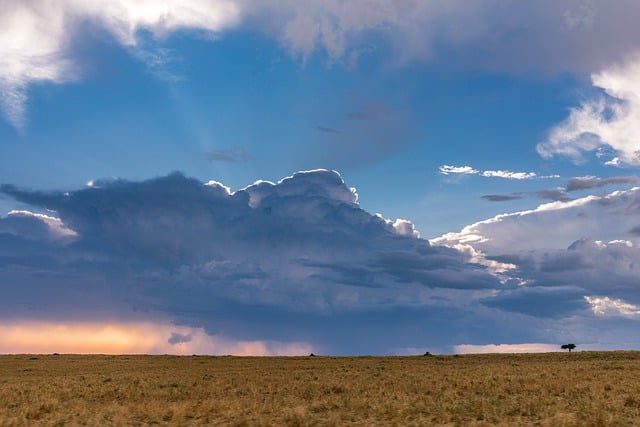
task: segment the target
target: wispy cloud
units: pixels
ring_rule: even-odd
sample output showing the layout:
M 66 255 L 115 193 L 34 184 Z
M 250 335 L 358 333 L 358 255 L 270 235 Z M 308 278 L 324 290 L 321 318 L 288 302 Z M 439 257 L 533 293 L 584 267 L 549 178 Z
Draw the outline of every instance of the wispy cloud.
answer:
M 541 176 L 534 172 L 517 172 L 506 170 L 478 170 L 470 166 L 441 165 L 439 168 L 439 172 L 444 175 L 475 175 L 490 178 L 499 178 L 513 180 L 545 179 L 552 179 L 559 178 L 559 175 L 547 175 Z
M 586 176 L 584 177 L 576 177 L 569 180 L 566 185 L 566 191 L 570 192 L 575 191 L 597 188 L 601 188 L 618 184 L 631 185 L 636 185 L 640 182 L 640 178 L 636 176 L 621 176 L 606 178 L 601 178 L 593 176 Z
M 205 154 L 210 161 L 233 162 L 245 162 L 251 160 L 252 158 L 251 154 L 242 147 L 238 146 L 228 149 L 214 149 Z
M 569 201 L 573 198 L 567 196 L 566 190 L 562 187 L 557 187 L 559 188 L 545 189 L 536 191 L 531 194 L 539 198 L 554 201 Z
M 520 199 L 523 197 L 519 195 L 507 195 L 493 194 L 491 195 L 485 195 L 481 196 L 481 198 L 491 202 L 501 202 L 515 200 Z

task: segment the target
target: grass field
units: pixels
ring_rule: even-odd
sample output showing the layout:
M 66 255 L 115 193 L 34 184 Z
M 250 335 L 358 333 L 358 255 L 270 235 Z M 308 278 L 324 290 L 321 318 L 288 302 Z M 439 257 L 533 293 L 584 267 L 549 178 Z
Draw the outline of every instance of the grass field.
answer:
M 114 356 L 30 355 L 0 356 L 0 426 L 39 425 L 53 426 L 92 425 L 224 425 L 241 426 L 264 425 L 456 425 L 619 426 L 640 424 L 640 352 L 576 352 L 537 354 L 392 357 L 277 357 L 272 358 L 188 356 Z

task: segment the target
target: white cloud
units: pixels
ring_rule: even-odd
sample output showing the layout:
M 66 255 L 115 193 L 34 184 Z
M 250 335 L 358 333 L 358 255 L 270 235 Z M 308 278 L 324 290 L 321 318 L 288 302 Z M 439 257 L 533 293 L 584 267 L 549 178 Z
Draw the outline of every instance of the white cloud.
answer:
M 550 157 L 554 155 L 564 155 L 580 161 L 585 153 L 595 151 L 602 147 L 609 147 L 616 155 L 604 163 L 613 166 L 640 165 L 640 54 L 634 54 L 621 64 L 609 67 L 601 72 L 592 75 L 593 86 L 603 90 L 605 95 L 583 102 L 579 107 L 571 109 L 569 117 L 563 122 L 551 130 L 547 140 L 538 145 L 538 152 L 544 157 Z
M 24 127 L 28 85 L 39 82 L 62 83 L 79 78 L 71 50 L 71 44 L 78 35 L 76 29 L 78 23 L 88 20 L 92 20 L 103 26 L 122 44 L 131 47 L 137 46 L 136 31 L 145 28 L 158 37 L 165 37 L 178 29 L 195 29 L 211 33 L 216 33 L 237 24 L 240 20 L 241 12 L 238 2 L 230 0 L 186 1 L 181 0 L 143 1 L 113 0 L 62 0 L 58 1 L 44 0 L 6 0 L 0 7 L 0 100 L 7 119 L 18 128 Z
M 459 232 L 453 232 L 430 240 L 434 244 L 470 244 L 476 249 L 492 255 L 505 254 L 515 254 L 534 251 L 541 254 L 546 251 L 565 249 L 578 240 L 586 237 L 607 242 L 619 239 L 632 240 L 635 244 L 639 243 L 638 237 L 629 231 L 637 226 L 638 220 L 634 214 L 640 195 L 640 187 L 622 191 L 616 191 L 604 196 L 589 196 L 569 201 L 557 201 L 540 205 L 536 209 L 500 215 L 466 226 Z
M 324 51 L 331 61 L 344 61 L 348 67 L 354 67 L 353 59 L 366 52 L 380 51 L 390 48 L 394 62 L 438 60 L 443 51 L 465 64 L 501 72 L 590 72 L 618 60 L 640 45 L 640 34 L 635 17 L 640 14 L 640 4 L 634 0 L 619 0 L 614 6 L 603 0 L 587 2 L 576 0 L 542 0 L 529 4 L 516 1 L 482 0 L 471 2 L 445 2 L 402 0 L 391 2 L 383 0 L 289 0 L 253 2 L 246 0 L 4 0 L 0 13 L 0 99 L 7 118 L 17 127 L 25 126 L 25 110 L 29 85 L 38 82 L 60 83 L 79 78 L 78 59 L 72 50 L 73 41 L 80 36 L 80 23 L 88 21 L 107 30 L 116 40 L 154 68 L 162 68 L 166 60 L 166 52 L 154 43 L 140 47 L 137 32 L 142 29 L 150 31 L 158 42 L 179 30 L 197 31 L 211 37 L 231 28 L 258 29 L 280 41 L 293 55 L 306 59 L 315 52 Z M 599 84 L 609 85 L 610 74 L 599 74 Z M 156 69 L 158 75 L 168 74 Z M 553 42 L 554 49 L 547 48 Z M 374 32 L 378 37 L 369 37 Z
M 444 165 L 439 166 L 439 172 L 444 175 L 472 175 L 479 174 L 479 171 L 469 166 L 462 166 Z
M 493 271 L 503 277 L 506 287 L 483 301 L 487 306 L 531 316 L 579 319 L 571 329 L 577 331 L 579 322 L 583 324 L 583 332 L 575 336 L 575 341 L 590 342 L 589 334 L 597 335 L 603 342 L 613 342 L 606 335 L 624 335 L 626 329 L 632 327 L 630 323 L 621 323 L 623 318 L 630 322 L 640 318 L 640 294 L 636 283 L 640 273 L 640 225 L 638 217 L 640 210 L 640 187 L 622 191 L 615 191 L 605 196 L 589 196 L 567 202 L 559 201 L 542 205 L 532 210 L 500 215 L 468 226 L 458 233 L 449 233 L 430 241 L 434 244 L 448 245 L 462 251 L 466 246 L 477 262 L 491 269 L 490 263 L 506 264 L 510 267 Z M 587 188 L 599 187 L 603 182 L 589 178 L 576 184 Z
M 614 299 L 607 297 L 584 296 L 584 298 L 591 306 L 593 313 L 599 316 L 617 316 L 634 318 L 640 316 L 640 306 L 628 303 L 620 299 Z
M 336 0 L 283 0 L 274 4 L 264 3 L 253 11 L 269 23 L 271 30 L 296 54 L 307 57 L 317 50 L 324 50 L 334 60 L 368 45 L 363 39 L 364 34 L 374 31 L 381 35 L 393 46 L 396 59 L 401 61 L 437 59 L 439 50 L 465 59 L 465 63 L 500 71 L 521 71 L 540 70 L 546 72 L 589 72 L 621 56 L 640 44 L 640 32 L 633 17 L 640 13 L 640 6 L 633 0 L 622 0 L 614 6 L 603 0 L 545 0 L 524 4 L 518 1 L 484 0 L 469 2 L 445 2 L 401 0 L 390 2 L 382 0 L 355 0 L 347 2 Z M 548 49 L 551 42 L 555 49 Z
M 415 225 L 411 221 L 404 219 L 398 218 L 393 224 L 395 231 L 400 235 L 408 236 L 417 238 L 421 237 L 419 231 L 415 229 Z
M 454 348 L 455 352 L 461 354 L 480 354 L 503 353 L 539 353 L 560 351 L 560 345 L 541 343 L 525 343 L 523 344 L 489 344 L 481 345 L 463 344 L 455 345 Z
M 11 210 L 6 217 L 10 218 L 32 218 L 43 222 L 47 227 L 52 237 L 63 239 L 71 239 L 77 237 L 77 233 L 69 228 L 58 218 L 52 216 L 30 212 L 25 210 Z
M 533 172 L 515 172 L 503 170 L 488 170 L 482 172 L 481 175 L 485 177 L 495 177 L 507 179 L 522 180 L 537 178 L 539 176 Z
M 478 170 L 469 166 L 440 165 L 439 168 L 439 172 L 444 175 L 476 175 L 491 178 L 499 178 L 513 180 L 545 179 L 552 179 L 559 178 L 559 175 L 554 175 L 540 176 L 533 172 L 516 172 L 505 170 Z

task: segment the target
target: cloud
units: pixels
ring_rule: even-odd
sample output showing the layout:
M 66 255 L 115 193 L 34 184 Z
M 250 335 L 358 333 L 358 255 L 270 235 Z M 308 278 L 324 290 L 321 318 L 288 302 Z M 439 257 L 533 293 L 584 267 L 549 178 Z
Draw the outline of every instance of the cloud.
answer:
M 468 166 L 441 165 L 439 168 L 439 172 L 444 175 L 476 175 L 491 178 L 500 178 L 512 180 L 546 179 L 552 179 L 559 178 L 559 175 L 540 176 L 533 172 L 516 172 L 505 170 L 478 170 Z
M 0 312 L 13 318 L 32 319 L 34 315 L 45 322 L 66 322 L 70 312 L 82 322 L 104 323 L 109 313 L 117 313 L 122 322 L 139 312 L 167 319 L 177 327 L 203 328 L 208 336 L 233 336 L 235 341 L 305 342 L 324 352 L 384 353 L 393 348 L 412 347 L 428 339 L 433 346 L 448 351 L 447 335 L 428 328 L 417 334 L 411 326 L 422 322 L 460 324 L 456 317 L 461 305 L 473 310 L 473 301 L 490 294 L 500 280 L 488 269 L 474 262 L 468 253 L 445 247 L 434 247 L 420 237 L 414 225 L 407 219 L 388 220 L 360 209 L 356 190 L 348 187 L 335 171 L 319 170 L 297 173 L 276 183 L 259 181 L 235 192 L 215 181 L 204 183 L 176 174 L 141 182 L 105 181 L 99 185 L 68 192 L 39 192 L 3 185 L 1 191 L 35 208 L 49 210 L 56 223 L 75 233 L 69 244 L 45 238 L 46 223 L 29 218 L 39 229 L 30 236 L 28 223 L 5 234 L 0 228 L 0 278 L 11 285 L 3 289 Z M 157 339 L 164 345 L 191 347 L 197 336 L 191 329 L 175 329 Z
M 635 318 L 640 316 L 640 306 L 638 305 L 630 304 L 620 299 L 612 299 L 608 297 L 600 297 L 584 296 L 585 300 L 590 304 L 594 313 L 599 316 L 618 316 Z
M 489 344 L 483 345 L 461 344 L 455 346 L 454 348 L 456 353 L 463 354 L 479 354 L 502 353 L 538 353 L 559 351 L 560 345 L 544 343 L 526 343 L 522 344 Z
M 639 208 L 640 189 L 634 188 L 623 191 L 617 191 L 601 196 L 589 196 L 565 202 L 559 201 L 543 204 L 531 210 L 499 215 L 464 227 L 460 232 L 449 233 L 430 241 L 436 244 L 450 244 L 455 243 L 472 244 L 476 249 L 496 255 L 529 252 L 533 249 L 539 254 L 549 251 L 566 249 L 573 243 L 586 237 L 605 242 L 633 239 L 629 231 L 638 224 L 636 216 Z
M 89 353 L 110 354 L 171 354 L 184 355 L 199 354 L 222 355 L 257 356 L 306 355 L 313 351 L 313 347 L 303 342 L 290 343 L 259 341 L 238 341 L 222 336 L 209 335 L 201 328 L 192 328 L 165 323 L 145 322 L 117 322 L 101 323 L 25 321 L 13 320 L 3 322 L 0 326 L 0 333 L 3 338 L 0 344 L 0 354 L 14 353 L 29 353 L 42 354 L 55 352 L 81 354 Z
M 78 235 L 74 231 L 65 226 L 60 219 L 49 215 L 39 214 L 24 210 L 11 210 L 5 218 L 0 218 L 0 233 L 4 233 L 34 238 L 34 239 L 43 238 L 54 240 L 67 241 L 71 241 Z
M 156 75 L 171 77 L 171 73 L 162 69 L 168 58 L 161 41 L 177 32 L 189 32 L 210 38 L 223 37 L 226 30 L 239 29 L 261 32 L 278 41 L 294 56 L 304 61 L 315 53 L 322 52 L 332 63 L 341 62 L 348 68 L 353 69 L 359 56 L 382 51 L 396 64 L 418 61 L 438 61 L 444 57 L 449 67 L 458 65 L 499 72 L 588 73 L 619 60 L 640 46 L 640 34 L 634 18 L 640 13 L 640 5 L 632 0 L 622 0 L 613 6 L 604 1 L 544 0 L 524 5 L 517 1 L 481 0 L 473 3 L 360 0 L 345 2 L 334 0 L 286 0 L 275 2 L 251 2 L 244 0 L 135 1 L 131 0 L 61 0 L 54 3 L 46 0 L 6 0 L 0 16 L 0 97 L 6 118 L 16 127 L 25 127 L 28 89 L 34 83 L 63 83 L 81 78 L 81 59 L 74 51 L 74 42 L 82 37 L 83 25 L 88 22 L 105 30 L 120 44 L 149 65 Z M 151 32 L 153 40 L 143 43 L 140 36 L 141 31 Z M 524 59 L 521 52 L 529 52 Z
M 211 161 L 234 162 L 245 162 L 251 160 L 252 158 L 251 154 L 242 147 L 238 146 L 229 149 L 218 149 L 212 150 L 206 154 L 207 158 Z
M 556 155 L 563 155 L 580 162 L 584 157 L 584 153 L 596 151 L 603 147 L 610 148 L 616 156 L 606 162 L 607 165 L 619 166 L 640 164 L 640 143 L 637 136 L 640 132 L 640 54 L 636 53 L 628 57 L 623 63 L 609 67 L 591 76 L 593 86 L 602 90 L 601 96 L 586 100 L 578 107 L 572 108 L 568 118 L 551 130 L 546 141 L 538 145 L 538 151 L 545 159 Z
M 115 317 L 119 324 L 165 324 L 142 351 L 199 353 L 226 342 L 225 352 L 241 352 L 238 342 L 259 350 L 261 343 L 304 344 L 301 349 L 328 354 L 387 354 L 401 349 L 426 347 L 435 352 L 451 352 L 461 343 L 480 347 L 492 343 L 573 342 L 611 348 L 622 342 L 637 348 L 640 343 L 629 338 L 637 328 L 636 308 L 640 303 L 636 280 L 640 272 L 640 241 L 633 231 L 640 208 L 640 189 L 634 188 L 602 195 L 544 204 L 535 209 L 497 216 L 429 241 L 420 238 L 412 223 L 405 219 L 389 220 L 361 209 L 355 189 L 349 188 L 335 171 L 319 170 L 296 173 L 277 182 L 259 181 L 235 192 L 215 180 L 205 183 L 176 174 L 140 182 L 116 180 L 69 192 L 40 192 L 4 185 L 0 190 L 35 210 L 46 211 L 48 219 L 28 214 L 12 215 L 0 220 L 0 277 L 5 284 L 0 301 L 1 323 L 76 324 L 109 325 Z M 47 221 L 62 230 L 72 230 L 75 234 L 64 239 L 54 238 Z
M 469 166 L 462 166 L 444 165 L 440 165 L 439 168 L 439 172 L 444 175 L 476 175 L 480 173 L 479 171 Z
M 533 193 L 536 197 L 549 200 L 556 201 L 561 201 L 565 202 L 573 200 L 567 196 L 565 188 L 560 187 L 560 188 L 549 189 L 545 189 L 537 191 Z
M 637 286 L 637 278 L 640 273 L 640 239 L 633 232 L 640 209 L 640 188 L 633 188 L 600 196 L 589 196 L 565 202 L 558 201 L 541 205 L 536 209 L 498 216 L 466 227 L 458 233 L 450 233 L 430 241 L 434 244 L 448 245 L 462 250 L 465 246 L 476 252 L 480 264 L 483 257 L 486 261 L 511 265 L 500 273 L 508 284 L 512 284 L 483 299 L 482 303 L 488 308 L 544 320 L 554 319 L 558 322 L 570 322 L 571 327 L 553 328 L 557 340 L 589 343 L 597 348 L 620 348 L 616 340 L 635 349 L 639 344 L 626 336 L 637 326 L 640 297 Z
M 640 182 L 640 179 L 636 176 L 624 176 L 612 177 L 603 179 L 598 177 L 590 176 L 586 176 L 584 177 L 577 177 L 569 180 L 566 185 L 566 191 L 570 192 L 573 191 L 597 188 L 600 188 L 617 184 L 636 185 Z
M 188 343 L 188 342 L 192 341 L 192 335 L 190 334 L 183 334 L 175 332 L 172 332 L 171 335 L 167 341 L 168 343 L 172 345 L 184 343 Z
M 371 46 L 372 42 L 364 36 L 372 32 L 379 36 L 377 47 L 390 47 L 397 62 L 438 60 L 446 53 L 449 63 L 458 61 L 463 64 L 491 70 L 524 72 L 539 71 L 550 73 L 565 72 L 589 72 L 619 58 L 640 44 L 640 34 L 632 17 L 640 13 L 640 6 L 630 0 L 619 2 L 614 7 L 603 1 L 545 0 L 525 5 L 517 1 L 484 0 L 468 3 L 449 2 L 445 3 L 402 0 L 391 3 L 381 0 L 357 0 L 349 2 L 313 0 L 287 0 L 279 2 L 277 7 L 267 6 L 253 11 L 292 53 L 305 59 L 318 51 L 324 51 L 330 58 L 337 60 Z M 526 59 L 520 54 L 524 51 L 528 52 Z M 553 42 L 554 49 L 547 48 Z
M 484 195 L 480 197 L 488 201 L 495 202 L 500 202 L 521 199 L 522 197 L 518 195 Z
M 28 86 L 38 82 L 63 83 L 79 78 L 72 47 L 81 23 L 91 21 L 103 27 L 125 46 L 136 48 L 138 42 L 137 33 L 140 29 L 148 30 L 159 38 L 165 37 L 174 31 L 193 28 L 213 35 L 238 24 L 241 13 L 239 3 L 231 0 L 189 1 L 177 1 L 171 0 L 160 2 L 151 1 L 105 0 L 101 1 L 65 0 L 54 2 L 43 0 L 22 1 L 18 0 L 9 0 L 3 3 L 0 19 L 0 100 L 7 119 L 18 128 L 25 127 L 25 114 Z

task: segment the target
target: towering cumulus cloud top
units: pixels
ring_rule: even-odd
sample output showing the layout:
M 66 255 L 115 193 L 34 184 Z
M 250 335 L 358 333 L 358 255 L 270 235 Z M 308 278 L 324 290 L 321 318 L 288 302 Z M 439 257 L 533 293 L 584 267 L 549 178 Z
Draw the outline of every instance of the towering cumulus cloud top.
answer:
M 231 334 L 238 337 L 303 340 L 350 352 L 378 341 L 372 336 L 360 337 L 366 344 L 351 341 L 349 346 L 337 345 L 371 317 L 383 328 L 404 328 L 389 322 L 396 311 L 408 306 L 424 317 L 430 310 L 473 298 L 472 292 L 488 292 L 499 281 L 482 266 L 469 262 L 469 255 L 447 247 L 434 247 L 418 237 L 412 223 L 406 220 L 391 221 L 360 209 L 355 190 L 347 187 L 338 173 L 324 170 L 297 173 L 276 183 L 261 181 L 233 193 L 222 184 L 212 181 L 205 184 L 177 173 L 143 182 L 116 181 L 91 183 L 89 188 L 68 192 L 36 192 L 3 185 L 2 192 L 48 215 L 29 212 L 14 213 L 0 220 L 3 277 L 12 283 L 11 295 L 0 304 L 18 316 L 28 315 L 15 302 L 24 297 L 40 316 L 59 317 L 66 307 L 86 308 L 90 312 L 109 312 L 114 305 L 178 319 L 181 324 L 205 327 L 210 332 Z M 387 349 L 401 334 L 394 333 L 373 346 Z M 327 326 L 342 324 L 335 336 L 327 335 Z M 284 319 L 298 318 L 299 327 L 292 330 Z M 17 247 L 32 257 L 8 256 Z M 347 316 L 357 320 L 343 326 Z M 109 295 L 106 299 L 95 298 L 96 293 Z M 56 295 L 45 302 L 44 293 Z M 427 322 L 423 333 L 431 333 Z
M 410 220 L 390 220 L 360 208 L 355 189 L 347 187 L 339 174 L 325 169 L 298 173 L 274 183 L 261 181 L 234 192 L 216 180 L 203 183 L 177 173 L 146 181 L 93 181 L 88 188 L 67 192 L 37 192 L 4 185 L 1 192 L 31 207 L 0 217 L 0 274 L 4 288 L 0 308 L 5 323 L 13 320 L 46 322 L 75 322 L 72 331 L 95 331 L 81 322 L 144 321 L 136 329 L 122 324 L 117 331 L 149 331 L 157 323 L 155 337 L 166 336 L 160 344 L 148 340 L 156 351 L 169 352 L 179 347 L 216 353 L 253 347 L 259 354 L 310 350 L 331 353 L 397 353 L 475 349 L 487 343 L 537 344 L 566 340 L 566 325 L 571 326 L 571 341 L 586 342 L 600 335 L 619 341 L 636 328 L 640 311 L 636 288 L 638 256 L 637 188 L 562 202 L 547 203 L 533 210 L 498 216 L 430 241 L 421 238 Z M 617 216 L 617 226 L 604 229 L 600 226 L 603 216 Z

